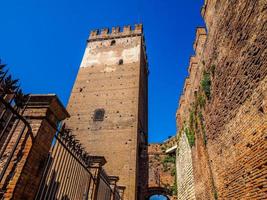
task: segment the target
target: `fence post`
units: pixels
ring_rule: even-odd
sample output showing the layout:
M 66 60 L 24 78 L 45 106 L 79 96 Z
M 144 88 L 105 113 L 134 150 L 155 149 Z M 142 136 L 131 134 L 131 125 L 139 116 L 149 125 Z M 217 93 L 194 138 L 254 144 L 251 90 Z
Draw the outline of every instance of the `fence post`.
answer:
M 109 176 L 108 178 L 111 185 L 112 193 L 112 200 L 116 200 L 116 191 L 117 193 L 116 189 L 117 190 L 116 186 L 117 188 L 117 183 L 119 179 L 119 177 L 117 176 Z
M 90 166 L 89 166 L 91 173 L 93 169 L 94 171 L 94 178 L 96 182 L 95 181 L 95 185 L 93 193 L 93 200 L 97 200 L 98 196 L 99 185 L 100 181 L 100 176 L 102 169 L 103 166 L 106 162 L 105 158 L 102 156 L 90 156 Z
M 117 186 L 118 192 L 119 190 L 120 198 L 122 200 L 124 199 L 124 192 L 126 188 L 125 186 Z
M 18 146 L 17 153 L 12 157 L 12 161 L 10 164 L 7 177 L 9 178 L 4 195 L 4 199 L 22 199 L 29 200 L 34 199 L 40 183 L 45 164 L 51 145 L 54 136 L 56 132 L 56 128 L 59 122 L 70 116 L 55 94 L 49 95 L 31 95 L 23 116 L 28 121 L 31 128 L 31 132 L 27 132 L 22 138 L 21 145 Z M 19 129 L 19 125 L 18 127 L 15 129 Z

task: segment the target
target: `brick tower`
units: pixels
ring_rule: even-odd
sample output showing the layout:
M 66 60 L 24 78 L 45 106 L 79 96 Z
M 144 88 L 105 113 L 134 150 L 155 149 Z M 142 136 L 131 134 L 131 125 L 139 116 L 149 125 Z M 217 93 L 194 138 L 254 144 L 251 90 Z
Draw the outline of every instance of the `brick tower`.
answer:
M 118 184 L 126 186 L 124 197 L 125 200 L 143 199 L 143 193 L 146 188 L 147 174 L 147 118 L 148 109 L 147 102 L 148 98 L 147 93 L 148 80 L 147 79 L 148 73 L 142 25 L 138 24 L 132 30 L 131 26 L 125 26 L 121 32 L 119 27 L 112 28 L 111 32 L 107 29 L 102 29 L 100 34 L 98 30 L 91 31 L 77 77 L 71 95 L 68 105 L 68 110 L 71 116 L 67 121 L 67 126 L 73 130 L 87 151 L 94 155 L 105 156 L 107 163 L 104 167 L 108 174 L 113 175 L 118 175 L 120 179 Z

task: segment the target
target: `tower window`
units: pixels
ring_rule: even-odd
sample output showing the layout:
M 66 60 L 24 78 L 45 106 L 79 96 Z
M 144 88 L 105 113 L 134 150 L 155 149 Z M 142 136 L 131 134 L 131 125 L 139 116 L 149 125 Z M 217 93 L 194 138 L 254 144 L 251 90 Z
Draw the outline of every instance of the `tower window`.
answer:
M 103 109 L 97 109 L 94 111 L 94 115 L 93 120 L 96 121 L 103 121 L 104 119 L 105 110 Z
M 116 41 L 114 40 L 112 40 L 110 45 L 112 46 L 116 44 Z
M 123 64 L 123 59 L 120 59 L 118 64 L 121 65 Z

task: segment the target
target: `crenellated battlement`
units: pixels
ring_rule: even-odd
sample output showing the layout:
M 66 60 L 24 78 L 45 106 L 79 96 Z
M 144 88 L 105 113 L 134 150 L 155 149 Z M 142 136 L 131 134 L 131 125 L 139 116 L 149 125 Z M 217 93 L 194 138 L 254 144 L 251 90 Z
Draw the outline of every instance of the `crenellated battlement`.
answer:
M 204 4 L 201 10 L 201 14 L 205 22 L 207 30 L 209 30 L 211 27 L 213 23 L 215 11 L 217 7 L 218 8 L 222 6 L 220 6 L 221 2 L 217 0 L 205 0 Z
M 193 44 L 194 51 L 197 51 L 197 47 L 199 44 L 201 40 L 206 40 L 207 35 L 206 30 L 204 27 L 198 27 L 196 30 L 196 35 L 194 45 Z
M 187 109 L 192 102 L 194 98 L 194 94 L 198 89 L 200 80 L 202 73 L 203 67 L 201 62 L 203 49 L 205 48 L 205 44 L 207 36 L 206 29 L 202 27 L 198 27 L 196 30 L 195 39 L 193 46 L 195 53 L 195 54 L 190 57 L 190 60 L 188 68 L 188 72 L 189 76 L 186 78 L 185 83 L 183 88 L 183 92 L 180 98 L 179 105 L 179 107 L 177 111 L 177 119 L 180 126 L 182 126 L 183 121 L 180 116 L 182 116 L 186 118 L 189 116 L 189 110 Z
M 143 34 L 143 25 L 141 24 L 135 24 L 135 25 L 133 28 L 131 25 L 127 25 L 122 28 L 118 26 L 119 27 L 112 27 L 111 29 L 107 28 L 97 29 L 91 31 L 90 34 L 88 41 L 100 40 L 107 39 L 117 38 L 130 36 L 141 35 Z

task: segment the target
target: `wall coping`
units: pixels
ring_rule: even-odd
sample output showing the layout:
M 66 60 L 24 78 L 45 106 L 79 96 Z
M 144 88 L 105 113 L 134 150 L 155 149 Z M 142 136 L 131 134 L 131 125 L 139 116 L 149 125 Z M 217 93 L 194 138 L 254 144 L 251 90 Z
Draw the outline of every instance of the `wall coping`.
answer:
M 69 113 L 68 112 L 65 108 L 64 106 L 59 99 L 56 94 L 31 94 L 30 97 L 29 101 L 27 105 L 28 108 L 37 108 L 48 107 L 55 116 L 59 121 L 63 120 L 66 118 L 70 117 Z

